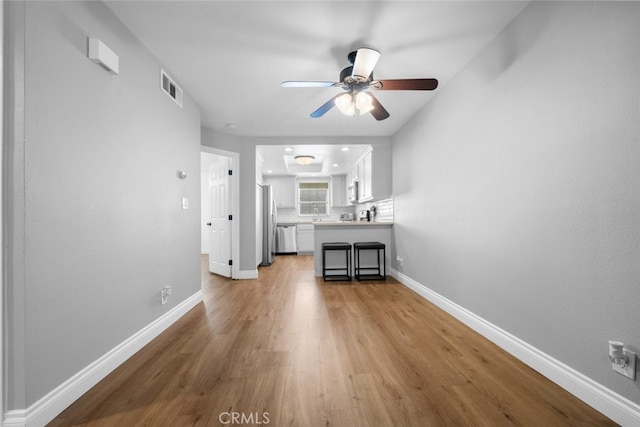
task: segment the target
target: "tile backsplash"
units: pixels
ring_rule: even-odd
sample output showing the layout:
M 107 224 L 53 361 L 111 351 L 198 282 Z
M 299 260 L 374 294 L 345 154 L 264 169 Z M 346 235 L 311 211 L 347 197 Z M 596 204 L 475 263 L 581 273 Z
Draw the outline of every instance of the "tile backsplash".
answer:
M 330 208 L 329 215 L 322 216 L 322 220 L 339 220 L 342 213 L 355 213 L 357 218 L 357 213 L 361 210 L 370 210 L 372 206 L 376 206 L 377 214 L 375 220 L 380 221 L 393 221 L 393 198 L 390 198 L 382 200 L 360 204 L 350 207 L 336 207 Z M 293 208 L 278 208 L 278 222 L 312 222 L 312 216 L 301 216 L 297 215 L 297 209 Z
M 393 198 L 386 199 L 360 204 L 356 206 L 356 212 L 363 210 L 370 210 L 372 206 L 376 207 L 377 214 L 375 220 L 380 221 L 393 221 L 393 215 L 394 209 Z
M 299 216 L 297 213 L 297 209 L 293 208 L 278 208 L 278 222 L 311 222 L 313 218 L 312 216 Z M 339 220 L 342 213 L 351 213 L 355 212 L 354 207 L 331 207 L 329 210 L 329 214 L 320 217 L 324 220 Z

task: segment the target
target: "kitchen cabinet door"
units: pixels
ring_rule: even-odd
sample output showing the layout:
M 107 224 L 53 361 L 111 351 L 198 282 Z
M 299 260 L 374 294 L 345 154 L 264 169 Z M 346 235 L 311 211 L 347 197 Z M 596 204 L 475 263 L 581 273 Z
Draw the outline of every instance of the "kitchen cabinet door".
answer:
M 347 199 L 347 186 L 346 175 L 333 175 L 331 178 L 331 207 L 342 207 L 349 206 Z
M 266 184 L 272 185 L 273 189 L 273 194 L 278 208 L 295 208 L 295 177 L 281 176 L 276 177 L 268 177 L 265 181 Z
M 385 146 L 378 146 L 367 151 L 356 163 L 353 168 L 353 174 L 358 176 L 358 202 L 362 203 L 385 199 L 391 197 L 392 186 L 391 185 L 391 157 L 390 148 Z
M 360 185 L 359 192 L 360 190 L 359 199 L 360 202 L 368 201 L 373 199 L 373 170 L 372 168 L 373 164 L 372 160 L 373 152 L 369 150 L 364 157 L 360 162 L 360 172 L 359 176 L 361 177 L 359 181 Z
M 280 201 L 276 200 L 278 204 L 278 206 L 282 207 L 295 208 L 296 204 L 295 202 L 296 196 L 295 181 L 295 177 L 281 177 L 280 182 Z
M 298 224 L 297 229 L 297 249 L 298 253 L 313 253 L 314 249 L 314 235 L 315 233 L 314 226 L 310 224 Z

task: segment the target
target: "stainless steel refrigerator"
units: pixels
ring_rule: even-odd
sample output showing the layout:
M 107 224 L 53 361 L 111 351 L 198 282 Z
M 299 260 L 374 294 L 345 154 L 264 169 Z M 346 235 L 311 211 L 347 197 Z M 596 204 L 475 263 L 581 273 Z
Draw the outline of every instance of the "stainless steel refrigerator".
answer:
M 269 266 L 274 262 L 276 249 L 276 235 L 277 215 L 276 202 L 273 195 L 273 189 L 271 185 L 262 185 L 263 197 L 262 196 L 263 207 L 262 211 L 263 219 L 262 261 L 261 266 Z

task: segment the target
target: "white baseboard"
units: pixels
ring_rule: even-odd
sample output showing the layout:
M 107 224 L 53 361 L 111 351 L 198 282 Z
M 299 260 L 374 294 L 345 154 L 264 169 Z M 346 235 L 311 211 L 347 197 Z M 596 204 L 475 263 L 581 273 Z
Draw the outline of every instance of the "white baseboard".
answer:
M 242 280 L 249 279 L 257 279 L 258 277 L 258 270 L 256 269 L 254 270 L 240 270 L 238 273 L 238 277 L 234 279 Z
M 480 317 L 394 269 L 389 272 L 398 281 L 465 324 L 546 377 L 622 426 L 640 426 L 640 406 L 543 352 L 484 319 Z
M 202 291 L 199 291 L 117 346 L 47 394 L 28 408 L 23 410 L 13 410 L 6 412 L 3 427 L 37 427 L 44 426 L 96 384 L 165 330 L 196 305 L 202 301 Z

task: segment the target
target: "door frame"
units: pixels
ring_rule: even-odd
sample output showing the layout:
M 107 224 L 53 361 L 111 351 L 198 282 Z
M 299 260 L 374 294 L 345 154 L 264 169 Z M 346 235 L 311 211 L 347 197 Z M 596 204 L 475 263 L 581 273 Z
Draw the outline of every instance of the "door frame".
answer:
M 4 295 L 6 291 L 5 266 L 5 259 L 3 251 L 4 243 L 4 237 L 3 233 L 4 227 L 4 218 L 3 214 L 5 202 L 3 190 L 4 184 L 3 179 L 4 171 L 2 166 L 4 163 L 4 155 L 0 155 L 0 237 L 0 270 L 0 427 L 3 425 L 5 410 L 4 404 L 5 398 L 5 360 L 4 355 L 5 347 L 4 343 L 5 341 L 4 308 L 5 302 Z M 5 136 L 4 105 L 4 30 L 4 14 L 5 4 L 4 0 L 0 0 L 0 102 L 0 131 L 2 134 L 2 153 L 4 153 Z
M 231 257 L 233 261 L 231 268 L 231 279 L 239 279 L 240 248 L 239 241 L 239 194 L 238 196 L 240 169 L 239 154 L 232 152 L 202 145 L 201 146 L 201 152 L 209 153 L 230 158 L 230 166 L 233 173 L 230 178 L 229 183 L 229 190 L 228 194 L 229 200 L 229 205 L 231 208 L 231 214 L 233 218 L 231 222 L 230 233 Z

